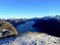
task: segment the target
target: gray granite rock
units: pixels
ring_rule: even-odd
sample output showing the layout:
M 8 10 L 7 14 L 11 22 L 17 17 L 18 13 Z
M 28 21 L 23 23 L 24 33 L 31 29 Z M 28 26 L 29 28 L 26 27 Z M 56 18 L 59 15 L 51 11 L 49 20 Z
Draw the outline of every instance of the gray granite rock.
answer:
M 60 37 L 56 37 L 43 33 L 38 33 L 36 32 L 34 33 L 29 32 L 24 34 L 23 35 L 18 37 L 13 41 L 9 43 L 5 44 L 8 45 L 10 44 L 11 45 L 60 45 Z

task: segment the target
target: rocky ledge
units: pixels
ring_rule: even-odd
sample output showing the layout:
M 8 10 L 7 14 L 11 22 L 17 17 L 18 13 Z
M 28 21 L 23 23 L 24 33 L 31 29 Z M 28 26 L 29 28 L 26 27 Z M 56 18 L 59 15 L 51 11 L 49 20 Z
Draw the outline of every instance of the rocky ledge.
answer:
M 60 37 L 56 37 L 49 35 L 45 33 L 41 33 L 33 32 L 35 33 L 29 32 L 24 34 L 23 35 L 18 37 L 15 39 L 14 40 L 14 41 L 4 44 L 5 45 L 10 45 L 8 44 L 13 45 L 60 45 Z

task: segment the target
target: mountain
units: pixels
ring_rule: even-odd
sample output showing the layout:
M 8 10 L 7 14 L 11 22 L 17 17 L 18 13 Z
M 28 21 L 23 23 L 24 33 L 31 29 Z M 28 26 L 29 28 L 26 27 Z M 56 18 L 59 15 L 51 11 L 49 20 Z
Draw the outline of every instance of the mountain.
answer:
M 60 17 L 58 16 L 53 17 L 49 16 L 45 17 L 39 18 L 38 17 L 30 19 L 2 19 L 4 20 L 0 19 L 0 28 L 1 32 L 0 30 L 0 37 L 2 34 L 4 38 L 5 36 L 5 38 L 0 39 L 0 45 L 60 45 Z M 11 36 L 13 35 L 15 35 L 16 36 Z M 2 22 L 3 22 L 3 23 L 2 24 Z M 9 35 L 10 35 L 10 36 L 9 37 Z M 8 37 L 10 38 L 7 38 Z M 11 35 L 11 34 L 12 34 L 12 35 Z
M 37 30 L 39 33 L 41 29 L 43 31 L 41 32 L 47 33 L 47 34 L 55 36 L 60 37 L 60 21 L 56 20 L 58 19 L 53 17 L 54 18 L 50 18 L 44 17 L 36 21 L 36 23 L 32 26 L 34 27 L 40 30 Z
M 5 21 L 10 23 L 16 28 L 18 25 L 23 24 L 28 20 L 26 19 L 8 19 Z

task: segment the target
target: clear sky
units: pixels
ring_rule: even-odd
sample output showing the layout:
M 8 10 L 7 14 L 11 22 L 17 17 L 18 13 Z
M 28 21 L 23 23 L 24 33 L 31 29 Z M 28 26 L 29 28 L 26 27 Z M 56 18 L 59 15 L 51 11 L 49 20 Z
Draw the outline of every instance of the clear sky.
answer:
M 52 15 L 50 16 L 55 15 L 60 15 L 60 0 L 0 0 L 0 18 L 25 18 L 38 17 Z

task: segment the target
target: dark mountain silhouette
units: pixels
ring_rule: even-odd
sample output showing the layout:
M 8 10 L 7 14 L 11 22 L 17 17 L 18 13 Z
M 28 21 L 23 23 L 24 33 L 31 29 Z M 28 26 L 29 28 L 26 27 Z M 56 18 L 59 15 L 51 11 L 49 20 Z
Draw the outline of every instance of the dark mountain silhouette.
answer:
M 10 23 L 16 28 L 18 25 L 23 24 L 27 21 L 23 19 L 7 19 L 6 21 Z
M 51 17 L 47 18 L 49 17 L 43 17 L 45 18 L 38 19 L 34 25 L 32 26 L 34 27 L 40 30 L 36 30 L 39 32 L 41 32 L 41 31 L 50 35 L 51 35 L 55 36 L 60 37 L 60 22 L 56 19 L 58 18 L 53 17 L 55 18 L 49 18 Z

